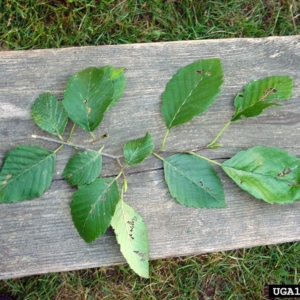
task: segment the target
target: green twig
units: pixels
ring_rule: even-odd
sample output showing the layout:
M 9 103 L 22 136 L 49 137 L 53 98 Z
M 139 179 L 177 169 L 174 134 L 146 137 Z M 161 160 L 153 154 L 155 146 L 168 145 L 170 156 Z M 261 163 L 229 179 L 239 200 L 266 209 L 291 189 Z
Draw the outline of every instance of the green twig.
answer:
M 92 149 L 87 148 L 86 146 L 74 144 L 75 143 L 65 142 L 58 140 L 46 137 L 36 135 L 32 135 L 32 138 L 34 138 L 48 141 L 61 144 L 62 145 L 66 145 L 68 146 L 77 148 L 89 151 L 98 152 Z M 101 155 L 112 158 L 118 161 L 119 159 L 119 157 L 115 156 L 105 153 L 101 152 Z

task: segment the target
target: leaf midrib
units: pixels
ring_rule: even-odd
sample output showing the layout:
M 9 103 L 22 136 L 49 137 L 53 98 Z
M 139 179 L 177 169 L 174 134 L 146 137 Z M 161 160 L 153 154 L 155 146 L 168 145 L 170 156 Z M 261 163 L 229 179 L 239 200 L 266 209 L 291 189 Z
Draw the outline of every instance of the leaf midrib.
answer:
M 89 162 L 83 165 L 82 167 L 75 169 L 75 172 L 73 173 L 76 173 L 88 165 L 89 165 L 101 156 L 101 154 L 96 151 L 92 151 L 89 150 L 89 152 L 98 154 L 96 155 L 98 156 L 92 157 L 91 161 L 90 159 Z
M 270 177 L 272 178 L 280 181 L 291 182 L 290 180 L 284 179 L 287 177 L 285 176 L 280 177 L 275 175 L 274 176 L 272 175 L 265 174 L 258 172 L 251 172 L 242 170 L 232 167 L 222 165 L 222 168 L 226 168 L 236 170 L 240 172 L 247 173 L 245 174 L 250 174 L 258 175 L 264 177 Z M 253 175 L 251 176 L 254 177 Z
M 132 242 L 132 241 L 129 236 L 129 232 L 127 224 L 125 215 L 126 213 L 124 207 L 124 200 L 121 199 L 122 202 L 121 205 L 122 208 L 121 208 L 123 220 L 124 224 L 125 224 L 126 238 L 129 242 L 132 253 L 133 253 L 134 249 Z M 137 265 L 139 265 L 138 259 L 136 255 L 132 255 L 131 257 L 134 257 L 135 263 Z M 121 228 L 120 229 L 121 231 Z
M 173 123 L 176 118 L 176 117 L 179 113 L 182 107 L 183 106 L 184 106 L 188 99 L 196 88 L 197 88 L 200 83 L 204 78 L 204 74 L 195 85 L 193 89 L 190 92 L 188 96 L 184 99 L 183 103 L 182 103 L 177 111 L 174 116 L 168 127 L 168 129 L 171 129 Z M 209 70 L 207 71 L 210 71 L 212 67 L 211 67 L 207 69 Z
M 111 187 L 111 185 L 115 182 L 115 178 L 103 191 L 93 204 L 94 206 L 98 203 L 97 202 L 101 201 L 100 199 L 103 194 L 105 194 L 105 191 Z M 88 213 L 83 225 L 83 229 L 85 229 L 85 226 L 88 219 L 91 214 L 89 209 L 89 213 Z M 105 197 L 105 201 L 107 200 Z
M 33 165 L 33 166 L 21 173 L 16 176 L 12 177 L 12 179 L 6 184 L 1 186 L 0 191 L 1 191 L 13 182 L 19 177 L 27 172 L 28 172 L 34 167 L 40 164 L 46 160 L 50 158 L 50 156 L 56 154 L 53 152 L 45 158 L 43 160 L 39 161 L 39 163 Z

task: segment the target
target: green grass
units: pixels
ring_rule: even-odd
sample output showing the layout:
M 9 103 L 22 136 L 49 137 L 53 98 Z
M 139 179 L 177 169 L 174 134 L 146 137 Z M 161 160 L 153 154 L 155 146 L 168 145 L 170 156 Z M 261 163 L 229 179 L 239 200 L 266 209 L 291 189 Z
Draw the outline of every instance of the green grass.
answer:
M 37 299 L 138 299 L 235 299 L 268 299 L 268 284 L 300 284 L 299 260 L 300 243 L 286 243 L 286 244 L 261 247 L 200 255 L 191 257 L 160 260 L 151 262 L 151 279 L 142 279 L 132 272 L 127 265 L 105 268 L 101 268 L 28 277 L 20 279 L 4 280 L 0 285 L 0 293 L 6 293 L 18 299 L 32 300 Z
M 147 1 L 131 0 L 116 1 L 108 0 L 102 1 L 88 0 L 84 1 L 64 0 L 41 1 L 29 0 L 18 1 L 14 0 L 0 0 L 0 42 L 3 49 L 12 49 L 52 48 L 72 46 L 130 43 L 180 40 L 240 37 L 264 37 L 272 35 L 294 35 L 300 32 L 299 2 L 293 1 L 252 0 L 242 1 L 231 0 L 227 1 L 192 1 L 188 0 L 174 1 L 153 0 Z
M 0 50 L 11 50 L 129 43 L 243 37 L 263 37 L 277 35 L 291 35 L 300 34 L 300 5 L 298 1 L 251 0 L 247 1 L 207 1 L 174 0 L 164 1 L 154 0 L 146 1 L 132 0 L 114 1 L 108 0 L 100 1 L 88 0 L 84 1 L 66 0 L 37 1 L 31 0 L 0 0 Z M 258 247 L 247 250 L 241 250 L 187 257 L 153 261 L 150 265 L 152 277 L 148 280 L 139 278 L 126 265 L 36 276 L 0 281 L 0 292 L 12 296 L 16 299 L 231 299 L 267 299 L 267 284 L 291 283 L 300 284 L 299 261 L 300 243 L 288 243 L 283 245 Z

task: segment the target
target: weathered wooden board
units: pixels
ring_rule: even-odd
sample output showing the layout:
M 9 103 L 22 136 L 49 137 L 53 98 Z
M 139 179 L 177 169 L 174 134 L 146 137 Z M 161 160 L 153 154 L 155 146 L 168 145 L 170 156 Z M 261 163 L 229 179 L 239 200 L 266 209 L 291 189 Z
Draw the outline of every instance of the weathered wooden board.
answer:
M 127 85 L 124 95 L 114 108 L 106 115 L 97 135 L 107 132 L 111 135 L 105 141 L 105 152 L 120 156 L 125 141 L 142 136 L 149 131 L 159 146 L 166 129 L 160 113 L 160 97 L 167 82 L 179 68 L 201 58 L 220 57 L 225 71 L 225 82 L 217 101 L 208 112 L 189 123 L 175 128 L 171 131 L 166 145 L 166 149 L 191 149 L 208 143 L 233 114 L 233 97 L 248 81 L 272 75 L 288 75 L 295 79 L 293 97 L 281 107 L 271 107 L 259 117 L 239 122 L 230 126 L 219 141 L 225 144 L 223 148 L 201 152 L 207 156 L 221 161 L 232 156 L 238 151 L 256 145 L 278 146 L 300 156 L 300 36 L 258 39 L 234 39 L 90 47 L 10 52 L 0 52 L 0 159 L 9 150 L 20 144 L 42 145 L 52 149 L 58 146 L 51 143 L 32 139 L 31 134 L 48 135 L 39 130 L 30 117 L 30 108 L 37 96 L 44 91 L 52 92 L 62 99 L 65 83 L 72 74 L 89 66 L 111 65 L 126 68 Z M 193 254 L 260 245 L 300 240 L 300 203 L 282 206 L 263 203 L 246 194 L 217 169 L 223 181 L 228 208 L 224 209 L 193 209 L 180 206 L 170 197 L 164 182 L 161 162 L 154 158 L 150 158 L 141 165 L 130 169 L 128 173 L 129 189 L 125 199 L 144 217 L 149 233 L 151 259 Z M 0 209 L 0 279 L 36 274 L 116 264 L 124 262 L 112 230 L 91 244 L 86 244 L 79 236 L 72 223 L 69 206 L 73 189 L 61 179 L 61 173 L 66 162 L 75 150 L 65 147 L 58 154 L 57 168 L 55 178 L 50 188 L 40 199 L 14 204 L 1 204 Z M 103 175 L 110 176 L 117 174 L 119 166 L 112 160 L 105 158 Z M 73 143 L 88 144 L 90 136 L 76 128 Z

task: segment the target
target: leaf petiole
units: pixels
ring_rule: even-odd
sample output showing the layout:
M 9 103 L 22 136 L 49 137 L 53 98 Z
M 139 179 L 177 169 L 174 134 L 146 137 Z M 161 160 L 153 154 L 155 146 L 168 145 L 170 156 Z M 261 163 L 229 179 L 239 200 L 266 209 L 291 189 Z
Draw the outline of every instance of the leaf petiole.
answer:
M 57 149 L 54 150 L 54 153 L 56 153 L 62 148 L 63 148 L 64 145 L 60 145 Z
M 76 126 L 76 124 L 74 123 L 71 129 L 69 136 L 67 140 L 68 141 L 72 138 L 74 130 Z
M 170 130 L 168 129 L 165 134 L 164 136 L 160 150 L 163 150 L 164 149 L 166 140 L 168 136 Z
M 222 166 L 222 164 L 208 158 L 200 155 L 193 152 L 189 152 L 189 154 L 190 154 L 203 159 L 209 162 L 219 166 Z
M 96 141 L 97 139 L 95 135 L 93 134 L 94 133 L 90 131 L 90 133 L 93 139 L 93 141 Z
M 152 154 L 162 161 L 165 161 L 165 159 L 157 154 L 158 153 L 152 152 Z
M 224 125 L 226 126 L 224 126 L 213 140 L 213 141 L 209 143 L 206 147 L 209 148 L 214 148 L 216 142 L 227 128 L 231 123 L 231 120 Z

